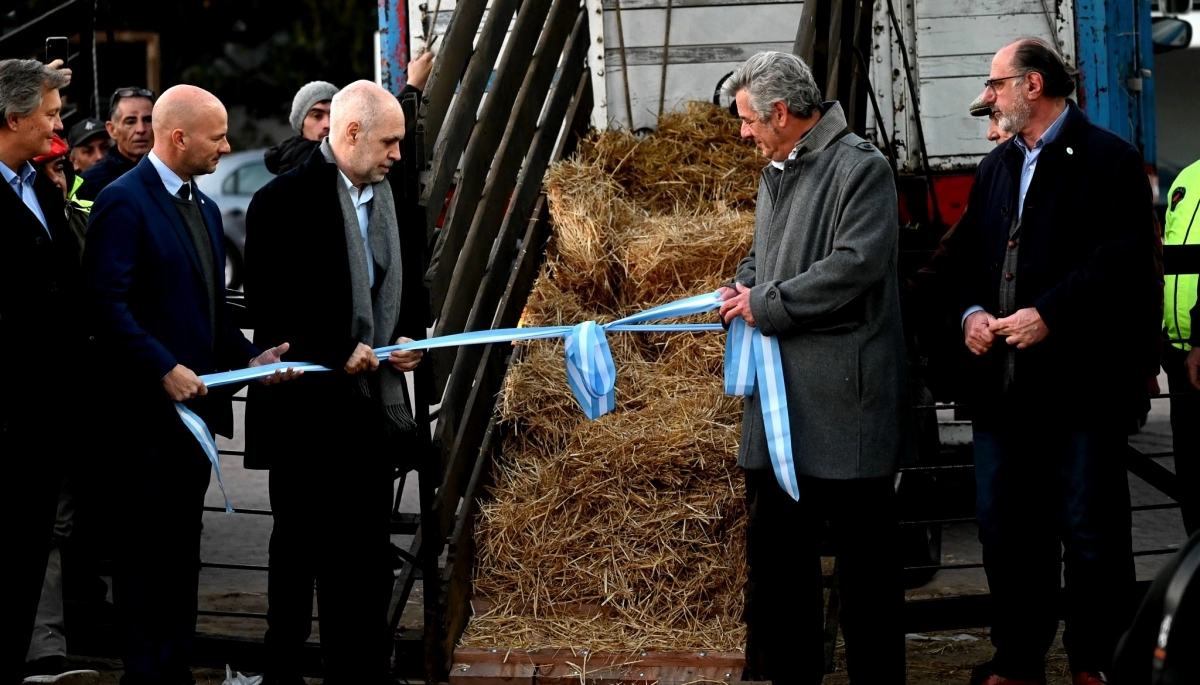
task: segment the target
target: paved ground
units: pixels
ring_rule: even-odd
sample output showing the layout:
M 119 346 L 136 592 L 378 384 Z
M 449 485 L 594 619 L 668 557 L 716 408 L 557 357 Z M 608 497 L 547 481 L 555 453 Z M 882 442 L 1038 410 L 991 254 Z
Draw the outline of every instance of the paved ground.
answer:
M 971 666 L 986 660 L 990 653 L 986 630 L 971 630 L 912 637 L 908 642 L 910 683 L 965 682 Z M 201 557 L 208 562 L 266 565 L 271 521 L 268 516 L 206 514 Z M 204 569 L 201 574 L 200 609 L 263 613 L 266 608 L 266 574 L 260 571 Z M 1134 513 L 1134 546 L 1136 550 L 1176 548 L 1183 542 L 1182 523 L 1177 509 Z M 223 457 L 223 476 L 229 496 L 235 507 L 269 509 L 266 473 L 241 469 L 241 457 Z M 986 593 L 986 580 L 981 569 L 939 571 L 926 586 L 908 592 L 911 598 Z M 979 562 L 980 552 L 974 524 L 952 524 L 943 529 L 943 562 Z M 1170 451 L 1170 432 L 1165 401 L 1157 401 L 1145 427 L 1131 442 L 1144 452 Z M 258 619 L 201 616 L 197 625 L 200 632 L 260 638 L 266 625 Z M 1165 502 L 1165 498 L 1139 479 L 1131 478 L 1131 496 L 1135 505 Z M 1050 657 L 1051 683 L 1068 683 L 1064 656 L 1058 644 Z M 420 629 L 421 588 L 419 584 L 401 623 L 412 629 Z M 1151 579 L 1164 562 L 1163 555 L 1137 558 L 1138 579 Z M 200 685 L 221 685 L 224 673 L 206 670 L 196 672 Z M 104 670 L 104 683 L 116 683 L 120 673 L 117 662 L 96 662 Z M 406 484 L 402 510 L 416 511 L 415 479 Z M 830 684 L 848 683 L 839 654 L 838 671 L 825 679 Z M 214 481 L 208 493 L 208 505 L 220 507 L 222 499 Z M 241 450 L 241 438 L 221 442 L 222 449 Z M 410 540 L 397 535 L 394 541 L 406 548 Z M 236 405 L 239 435 L 243 404 Z M 1159 460 L 1173 471 L 1173 459 Z M 319 639 L 319 632 L 314 624 L 313 641 Z

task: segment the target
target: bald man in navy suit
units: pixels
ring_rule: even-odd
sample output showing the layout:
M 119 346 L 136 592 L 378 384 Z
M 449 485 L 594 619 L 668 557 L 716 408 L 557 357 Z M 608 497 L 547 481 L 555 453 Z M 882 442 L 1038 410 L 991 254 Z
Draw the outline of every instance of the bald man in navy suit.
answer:
M 84 260 L 91 328 L 101 365 L 107 406 L 112 409 L 106 421 L 123 448 L 115 463 L 123 508 L 114 579 L 114 595 L 121 618 L 125 672 L 122 685 L 184 685 L 194 682 L 189 667 L 196 615 L 202 506 L 212 470 L 204 452 L 177 415 L 173 403 L 181 402 L 201 417 L 215 434 L 232 435 L 231 390 L 208 390 L 199 375 L 276 362 L 288 347 L 287 342 L 261 353 L 226 317 L 223 272 L 225 260 L 222 221 L 216 203 L 195 189 L 194 176 L 214 172 L 220 157 L 229 152 L 226 109 L 213 95 L 193 86 L 178 86 L 165 92 L 154 107 L 155 147 L 136 167 L 100 193 L 93 208 Z M 290 370 L 267 379 L 268 384 L 292 377 Z

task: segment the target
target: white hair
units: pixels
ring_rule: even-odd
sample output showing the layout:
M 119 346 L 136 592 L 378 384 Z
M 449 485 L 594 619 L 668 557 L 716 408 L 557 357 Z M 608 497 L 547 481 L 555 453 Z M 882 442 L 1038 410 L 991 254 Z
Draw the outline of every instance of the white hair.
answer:
M 757 53 L 745 61 L 723 85 L 724 93 L 731 98 L 743 90 L 747 91 L 750 108 L 762 119 L 769 119 L 774 102 L 782 102 L 791 114 L 801 117 L 810 117 L 824 99 L 810 69 L 799 57 L 789 53 L 769 51 Z

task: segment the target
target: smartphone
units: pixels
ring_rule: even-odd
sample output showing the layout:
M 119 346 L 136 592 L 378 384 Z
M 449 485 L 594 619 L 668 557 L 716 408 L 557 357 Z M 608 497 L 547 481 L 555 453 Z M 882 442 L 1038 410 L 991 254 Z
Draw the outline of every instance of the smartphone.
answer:
M 46 38 L 45 46 L 45 63 L 49 63 L 57 59 L 62 59 L 64 67 L 69 59 L 69 45 L 68 38 L 64 36 L 53 36 Z

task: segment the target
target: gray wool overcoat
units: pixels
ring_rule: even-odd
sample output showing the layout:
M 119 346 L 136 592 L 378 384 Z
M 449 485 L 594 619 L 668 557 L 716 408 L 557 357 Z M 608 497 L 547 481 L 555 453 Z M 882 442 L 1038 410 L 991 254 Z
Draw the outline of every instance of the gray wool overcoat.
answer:
M 752 252 L 739 264 L 736 280 L 752 288 L 749 307 L 761 333 L 779 338 L 795 462 L 798 475 L 829 479 L 880 477 L 896 473 L 907 423 L 906 353 L 900 313 L 897 277 L 898 245 L 897 195 L 890 166 L 876 146 L 847 131 L 842 109 L 836 102 L 823 104 L 820 122 L 802 138 L 796 155 L 780 170 L 768 164 L 760 181 Z M 746 400 L 738 464 L 747 469 L 771 469 L 758 391 Z

